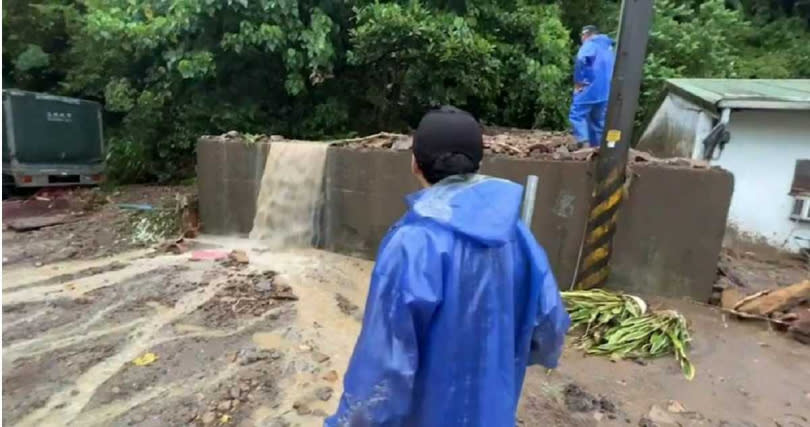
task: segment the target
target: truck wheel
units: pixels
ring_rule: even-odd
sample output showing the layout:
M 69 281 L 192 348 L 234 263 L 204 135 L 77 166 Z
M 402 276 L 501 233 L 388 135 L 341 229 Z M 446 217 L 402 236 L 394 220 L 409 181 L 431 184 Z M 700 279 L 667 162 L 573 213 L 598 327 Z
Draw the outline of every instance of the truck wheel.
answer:
M 5 200 L 13 196 L 15 186 L 13 176 L 4 174 L 2 176 L 2 199 Z

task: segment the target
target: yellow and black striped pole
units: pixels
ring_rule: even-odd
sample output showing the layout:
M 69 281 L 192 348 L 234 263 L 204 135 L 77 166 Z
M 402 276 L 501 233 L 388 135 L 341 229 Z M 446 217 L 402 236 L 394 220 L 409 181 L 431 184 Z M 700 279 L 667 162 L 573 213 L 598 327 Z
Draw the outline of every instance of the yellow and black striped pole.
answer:
M 607 112 L 605 131 L 596 160 L 594 175 L 595 181 L 591 204 L 574 282 L 577 289 L 587 289 L 604 286 L 609 274 L 609 263 L 612 252 L 612 240 L 615 233 L 618 211 L 624 196 L 625 172 L 643 72 L 643 68 L 653 11 L 653 0 L 624 0 L 622 4 L 618 42 Z

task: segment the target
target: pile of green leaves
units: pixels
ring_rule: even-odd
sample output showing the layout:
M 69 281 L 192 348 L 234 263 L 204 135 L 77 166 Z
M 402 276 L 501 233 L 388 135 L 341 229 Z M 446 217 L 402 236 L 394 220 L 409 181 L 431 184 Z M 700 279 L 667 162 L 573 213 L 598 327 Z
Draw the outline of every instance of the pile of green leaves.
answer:
M 572 331 L 579 333 L 578 346 L 589 354 L 603 355 L 618 359 L 629 358 L 653 358 L 673 354 L 678 362 L 685 377 L 690 380 L 695 376 L 695 369 L 688 357 L 687 346 L 691 340 L 686 319 L 678 312 L 671 310 L 653 311 L 647 312 L 647 306 L 640 297 L 612 293 L 598 290 L 562 292 L 562 296 L 572 321 Z
M 174 238 L 181 234 L 181 230 L 180 213 L 175 209 L 164 208 L 132 213 L 130 219 L 131 229 L 131 234 L 130 239 L 132 243 L 140 245 L 150 245 L 162 242 L 167 239 Z
M 616 324 L 628 319 L 638 317 L 644 314 L 647 308 L 646 303 L 640 298 L 633 296 L 613 293 L 598 289 L 582 290 L 563 292 L 562 295 L 572 322 L 572 328 L 584 327 L 584 335 L 590 335 L 600 337 L 606 326 Z

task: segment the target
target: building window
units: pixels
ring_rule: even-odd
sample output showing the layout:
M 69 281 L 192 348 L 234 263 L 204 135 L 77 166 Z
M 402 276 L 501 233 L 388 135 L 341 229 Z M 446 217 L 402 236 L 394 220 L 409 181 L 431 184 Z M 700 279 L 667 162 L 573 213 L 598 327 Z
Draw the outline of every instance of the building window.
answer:
M 790 194 L 794 199 L 790 215 L 791 219 L 799 221 L 810 221 L 810 159 L 801 159 L 796 161 L 793 180 L 791 185 Z
M 800 216 L 804 209 L 804 199 L 796 198 L 794 199 L 793 208 L 791 213 L 791 217 L 796 217 Z

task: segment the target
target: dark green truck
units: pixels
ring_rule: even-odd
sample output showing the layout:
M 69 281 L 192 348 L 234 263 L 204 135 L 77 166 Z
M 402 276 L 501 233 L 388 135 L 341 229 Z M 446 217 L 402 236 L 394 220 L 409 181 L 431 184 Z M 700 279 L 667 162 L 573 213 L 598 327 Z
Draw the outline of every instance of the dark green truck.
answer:
M 104 180 L 105 155 L 100 104 L 92 101 L 10 89 L 5 89 L 3 93 L 2 174 L 4 197 L 12 187 L 37 187 L 97 184 Z

